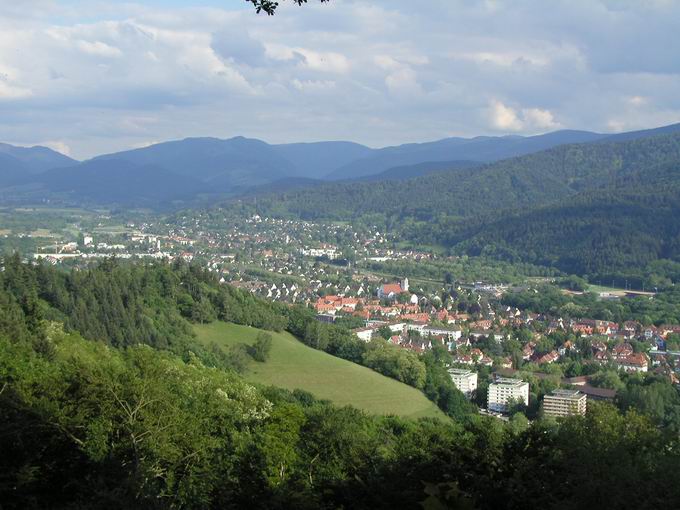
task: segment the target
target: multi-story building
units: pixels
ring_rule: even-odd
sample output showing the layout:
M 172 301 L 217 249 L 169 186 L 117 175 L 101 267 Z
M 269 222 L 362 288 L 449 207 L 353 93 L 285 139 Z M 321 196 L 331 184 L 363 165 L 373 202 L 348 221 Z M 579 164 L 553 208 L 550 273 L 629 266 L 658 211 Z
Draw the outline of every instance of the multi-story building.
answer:
M 543 403 L 543 409 L 546 416 L 561 417 L 573 415 L 586 415 L 587 396 L 578 390 L 556 389 L 551 394 L 545 395 Z
M 506 412 L 508 409 L 508 404 L 511 400 L 520 401 L 528 406 L 529 402 L 529 383 L 518 379 L 502 378 L 498 378 L 496 381 L 490 384 L 488 390 L 488 396 L 487 403 L 489 411 L 498 412 Z
M 454 384 L 467 398 L 471 398 L 473 392 L 477 389 L 478 377 L 477 373 L 471 370 L 450 368 L 448 372 Z

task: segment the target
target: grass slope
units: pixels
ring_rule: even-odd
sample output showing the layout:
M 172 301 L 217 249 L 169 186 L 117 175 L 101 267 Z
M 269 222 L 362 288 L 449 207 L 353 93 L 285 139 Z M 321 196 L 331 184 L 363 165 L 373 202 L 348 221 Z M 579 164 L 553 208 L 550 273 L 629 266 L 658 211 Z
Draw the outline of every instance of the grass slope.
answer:
M 411 418 L 428 417 L 446 418 L 444 414 L 418 390 L 361 366 L 308 347 L 289 334 L 272 332 L 273 344 L 269 360 L 263 364 L 252 361 L 244 377 L 252 382 L 276 386 L 292 390 L 297 388 L 310 392 L 319 398 L 329 400 L 340 406 L 350 405 L 375 414 L 393 414 Z M 207 345 L 213 342 L 225 348 L 239 343 L 252 344 L 259 330 L 253 328 L 226 323 L 214 323 L 194 326 L 199 341 Z

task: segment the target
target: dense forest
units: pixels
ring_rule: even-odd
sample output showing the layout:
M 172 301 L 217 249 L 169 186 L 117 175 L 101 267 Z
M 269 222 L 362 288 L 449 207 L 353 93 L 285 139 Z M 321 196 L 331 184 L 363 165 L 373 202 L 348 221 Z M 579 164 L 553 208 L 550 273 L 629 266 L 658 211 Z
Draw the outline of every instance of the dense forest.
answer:
M 213 286 L 209 274 L 185 265 L 105 263 L 90 270 L 63 273 L 51 268 L 23 264 L 16 257 L 5 260 L 0 275 L 0 489 L 1 508 L 419 508 L 421 503 L 427 508 L 580 508 L 598 506 L 613 508 L 654 508 L 680 505 L 680 445 L 677 433 L 636 412 L 634 404 L 649 387 L 634 388 L 624 396 L 631 409 L 622 412 L 609 405 L 591 404 L 587 416 L 555 421 L 540 419 L 531 424 L 513 419 L 508 423 L 466 412 L 450 421 L 370 416 L 352 408 L 336 408 L 305 393 L 253 386 L 244 382 L 234 370 L 196 348 L 185 323 L 211 319 L 213 315 L 272 328 L 305 329 L 305 340 L 329 351 L 342 347 L 328 330 L 318 335 L 302 310 L 284 317 L 278 310 L 227 287 Z M 426 392 L 436 388 L 437 368 L 418 379 Z M 437 367 L 436 350 L 420 362 Z M 380 359 L 381 343 L 371 350 L 368 359 Z
M 594 280 L 609 271 L 636 269 L 638 274 L 658 259 L 680 259 L 680 160 L 639 171 L 631 171 L 614 179 L 607 187 L 593 189 L 563 200 L 556 204 L 512 215 L 485 226 L 479 233 L 459 244 L 458 250 L 470 254 L 495 254 L 508 260 L 520 260 L 537 264 L 558 267 L 566 272 L 591 275 Z
M 625 142 L 568 145 L 475 168 L 461 168 L 404 181 L 386 181 L 370 183 L 338 183 L 244 199 L 226 206 L 240 212 L 256 211 L 262 215 L 301 218 L 307 220 L 346 220 L 373 225 L 392 231 L 414 244 L 443 245 L 458 253 L 482 254 L 507 260 L 554 266 L 564 272 L 593 275 L 611 271 L 639 270 L 655 260 L 680 260 L 680 171 L 680 135 L 672 134 Z
M 42 264 L 25 264 L 17 254 L 5 259 L 3 272 L 0 278 L 0 289 L 7 293 L 7 301 L 16 301 L 35 325 L 44 320 L 56 322 L 88 339 L 101 341 L 118 348 L 142 344 L 174 353 L 186 361 L 196 357 L 209 366 L 238 371 L 244 368 L 250 350 L 243 345 L 232 349 L 226 354 L 216 346 L 205 348 L 195 342 L 191 324 L 219 320 L 275 331 L 286 330 L 311 347 L 368 367 L 380 373 L 421 390 L 449 416 L 460 417 L 477 411 L 455 387 L 444 369 L 444 359 L 422 360 L 415 354 L 386 343 L 369 345 L 357 338 L 346 328 L 318 322 L 310 309 L 265 301 L 227 285 L 220 285 L 214 274 L 200 267 L 179 262 L 175 263 L 132 264 L 111 259 L 86 269 L 64 272 Z

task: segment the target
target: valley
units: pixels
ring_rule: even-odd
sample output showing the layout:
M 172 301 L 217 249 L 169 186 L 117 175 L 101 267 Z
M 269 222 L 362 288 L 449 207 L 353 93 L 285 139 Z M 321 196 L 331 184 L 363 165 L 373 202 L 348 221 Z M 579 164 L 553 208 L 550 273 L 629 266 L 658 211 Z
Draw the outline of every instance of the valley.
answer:
M 590 0 L 582 2 L 357 0 L 9 0 L 0 1 L 0 510 L 402 510 L 551 510 L 680 508 L 680 98 L 680 2 Z

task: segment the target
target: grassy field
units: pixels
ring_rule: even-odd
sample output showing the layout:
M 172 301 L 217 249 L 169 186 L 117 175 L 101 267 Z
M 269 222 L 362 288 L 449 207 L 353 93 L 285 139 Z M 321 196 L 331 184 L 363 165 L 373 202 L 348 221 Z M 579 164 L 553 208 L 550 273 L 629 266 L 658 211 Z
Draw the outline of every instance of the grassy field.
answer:
M 418 390 L 379 374 L 369 369 L 311 348 L 300 342 L 288 333 L 272 333 L 273 344 L 269 360 L 264 363 L 251 362 L 247 371 L 244 375 L 247 380 L 258 383 L 276 386 L 292 390 L 297 388 L 310 392 L 319 398 L 329 400 L 340 406 L 349 405 L 377 414 L 394 414 L 406 417 L 415 418 L 427 416 L 445 418 L 444 414 Z M 252 344 L 259 330 L 253 328 L 216 322 L 211 324 L 195 326 L 199 341 L 207 345 L 213 342 L 225 348 L 240 343 Z
M 613 287 L 604 286 L 600 285 L 593 285 L 589 285 L 587 290 L 590 292 L 598 293 L 608 293 L 614 295 L 623 296 L 627 294 L 634 294 L 650 296 L 654 295 L 654 292 L 648 292 L 650 291 L 643 292 L 639 290 L 625 289 Z

